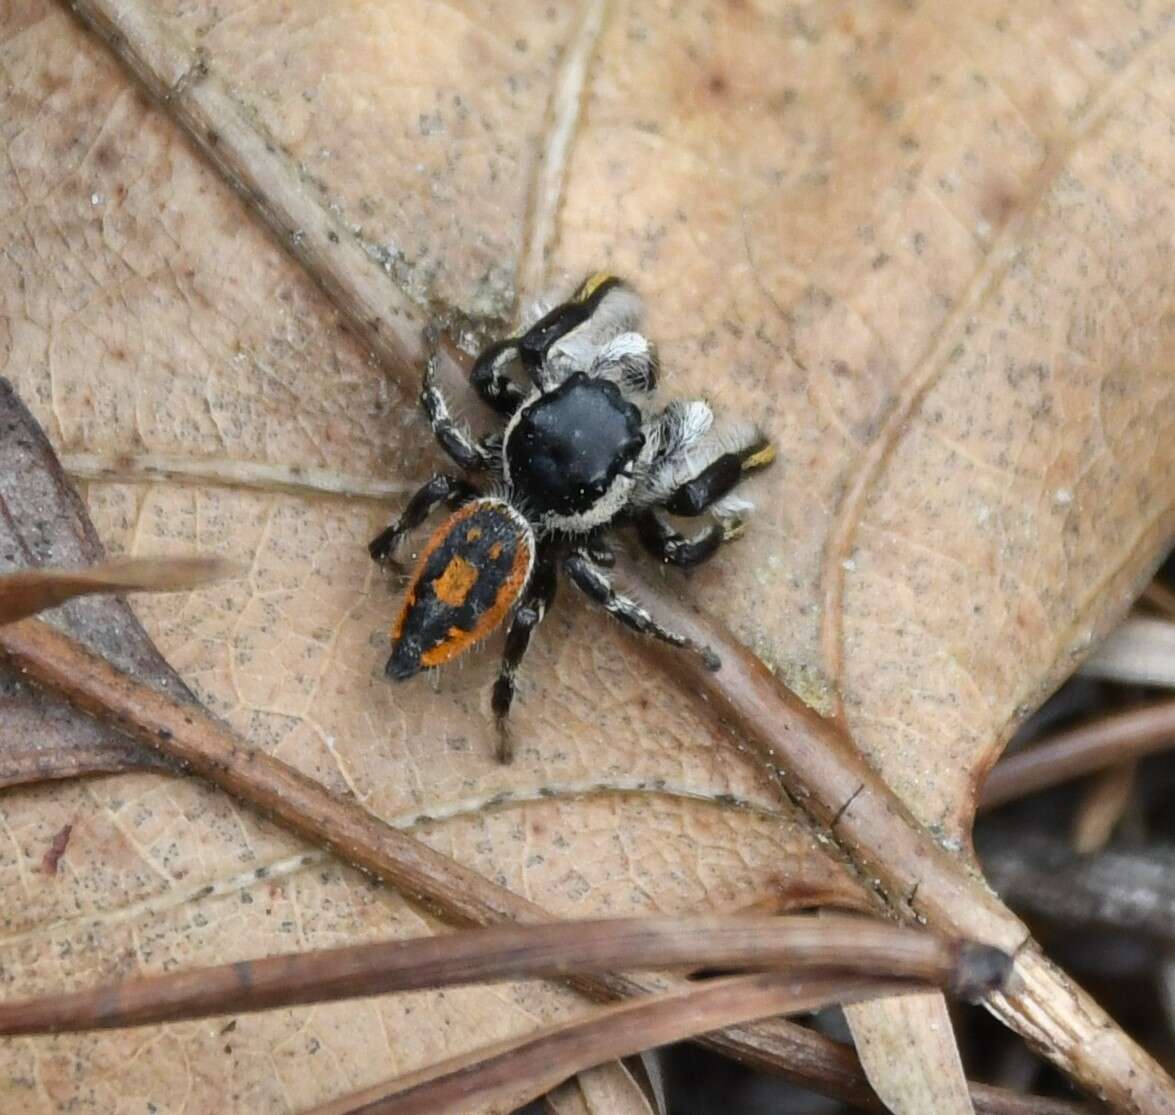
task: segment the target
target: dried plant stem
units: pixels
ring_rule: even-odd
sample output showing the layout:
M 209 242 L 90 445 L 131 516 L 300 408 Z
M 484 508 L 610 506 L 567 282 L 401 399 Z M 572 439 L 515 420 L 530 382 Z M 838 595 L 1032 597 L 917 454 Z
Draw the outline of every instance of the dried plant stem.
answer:
M 658 608 L 683 635 L 718 652 L 723 669 L 712 673 L 693 655 L 669 654 L 646 640 L 636 644 L 679 678 L 685 691 L 698 695 L 777 773 L 791 795 L 828 832 L 863 879 L 882 892 L 890 909 L 901 919 L 922 922 L 943 932 L 991 943 L 1016 956 L 1017 988 L 986 1000 L 993 1012 L 1067 1072 L 1121 1111 L 1175 1112 L 1175 1082 L 1076 984 L 1042 955 L 1023 925 L 965 864 L 930 837 L 835 724 L 820 718 L 776 680 L 759 659 L 737 641 L 716 620 L 702 618 L 682 603 L 670 604 L 647 583 L 640 582 L 642 597 L 657 600 Z
M 1068 841 L 1044 833 L 993 828 L 985 832 L 978 848 L 990 878 L 1017 908 L 1056 924 L 1072 927 L 1096 927 L 1150 937 L 1170 947 L 1175 944 L 1175 851 L 1153 846 L 1141 851 L 1113 850 L 1086 855 L 1077 853 Z
M 666 593 L 645 584 L 645 597 L 676 629 L 719 652 L 725 667 L 713 674 L 687 654 L 670 657 L 649 648 L 690 691 L 709 701 L 780 776 L 787 789 L 835 839 L 865 885 L 879 887 L 895 915 L 906 920 L 923 919 L 942 931 L 980 939 L 1016 954 L 1021 991 L 989 1000 L 994 1011 L 1068 1073 L 1119 1110 L 1175 1114 L 1175 1082 L 1076 985 L 1038 953 L 1022 924 L 991 894 L 965 864 L 936 843 L 834 725 L 824 723 L 774 679 L 760 661 L 715 624 L 701 621 Z M 71 0 L 74 9 L 166 106 L 223 173 L 251 201 L 281 241 L 334 300 L 391 373 L 403 374 L 420 357 L 419 320 L 362 245 L 321 204 L 284 154 L 260 132 L 197 52 L 173 39 L 144 0 Z M 286 776 L 297 801 L 279 815 L 292 828 L 307 835 L 321 832 L 305 782 L 291 771 Z M 374 836 L 351 818 L 353 831 L 324 838 L 354 862 L 372 859 L 360 836 Z M 405 853 L 409 893 L 426 894 L 430 881 L 421 852 Z M 472 874 L 445 860 L 442 880 L 446 886 Z M 471 899 L 457 892 L 451 916 L 468 918 Z M 221 784 L 238 794 L 242 772 L 226 772 Z
M 232 575 L 236 571 L 232 563 L 216 557 L 192 556 L 172 558 L 116 558 L 79 570 L 39 568 L 0 574 L 0 623 L 12 622 L 61 605 L 73 598 L 84 595 L 135 592 L 170 592 L 187 591 Z
M 834 1003 L 909 991 L 911 984 L 837 976 L 764 974 L 715 980 L 680 991 L 593 1010 L 587 1017 L 468 1053 L 317 1108 L 309 1115 L 419 1115 L 508 1112 L 549 1090 L 580 1069 L 736 1023 L 779 1014 L 813 1010 Z
M 915 979 L 973 996 L 999 986 L 1010 967 L 1010 959 L 992 949 L 948 942 L 925 933 L 859 918 L 765 917 L 714 916 L 699 918 L 638 918 L 499 927 L 260 959 L 128 980 L 105 987 L 0 1004 L 0 1035 L 104 1029 L 260 1010 L 378 994 L 513 979 L 599 973 L 631 967 L 700 968 L 731 970 L 814 970 L 870 978 Z
M 1070 842 L 1075 852 L 1086 855 L 1099 851 L 1108 844 L 1129 810 L 1134 799 L 1137 782 L 1137 763 L 1126 763 L 1100 771 L 1088 781 L 1070 827 Z
M 1031 793 L 1175 746 L 1175 698 L 1160 701 L 1102 718 L 1061 733 L 1004 759 L 993 768 L 982 791 L 979 808 L 987 810 Z
M 1157 616 L 1134 614 L 1126 618 L 1100 643 L 1094 653 L 1080 666 L 1083 676 L 1100 678 L 1124 684 L 1175 689 L 1175 621 Z
M 335 798 L 318 783 L 250 747 L 204 711 L 176 702 L 127 676 L 62 633 L 38 620 L 26 620 L 0 628 L 0 654 L 35 682 L 181 763 L 260 811 L 273 816 L 304 837 L 332 849 L 347 862 L 364 869 L 431 908 L 448 923 L 490 925 L 504 922 L 533 923 L 551 920 L 541 908 L 457 864 L 369 814 L 349 800 Z M 713 1035 L 707 1040 L 722 1052 L 863 1106 L 878 1105 L 851 1051 L 811 1031 L 778 1020 L 758 1026 L 741 1026 L 737 1033 Z M 573 985 L 597 999 L 635 996 L 672 985 L 668 977 L 652 980 L 613 974 L 576 977 Z M 1040 1100 L 973 1085 L 978 1110 L 1026 1115 L 1073 1108 L 1040 1108 Z
M 547 920 L 539 908 L 489 883 L 478 875 L 383 822 L 359 806 L 330 794 L 322 785 L 284 763 L 255 750 L 205 711 L 177 703 L 125 674 L 41 620 L 27 619 L 0 628 L 0 653 L 35 683 L 66 698 L 76 707 L 99 718 L 179 762 L 313 843 L 333 849 L 345 860 L 378 877 L 452 921 L 466 925 Z

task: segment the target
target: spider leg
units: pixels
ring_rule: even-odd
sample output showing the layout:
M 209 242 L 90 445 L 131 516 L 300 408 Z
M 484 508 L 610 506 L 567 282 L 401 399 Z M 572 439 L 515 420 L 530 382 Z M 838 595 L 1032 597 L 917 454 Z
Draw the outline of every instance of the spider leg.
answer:
M 437 441 L 450 457 L 465 471 L 486 470 L 496 458 L 485 442 L 476 442 L 461 423 L 452 418 L 444 395 L 436 381 L 437 362 L 435 353 L 430 355 L 426 366 L 420 398 L 421 403 Z
M 730 492 L 738 484 L 745 474 L 766 467 L 775 457 L 774 447 L 763 437 L 757 434 L 753 441 L 742 449 L 721 454 L 693 476 L 681 484 L 664 499 L 663 507 L 672 514 L 685 517 L 697 516 Z
M 724 541 L 737 536 L 737 532 L 720 523 L 712 525 L 691 537 L 686 537 L 676 530 L 663 516 L 654 510 L 647 510 L 636 519 L 638 535 L 649 552 L 663 562 L 682 568 L 697 566 L 710 558 Z
M 511 417 L 526 397 L 526 392 L 515 382 L 508 377 L 505 370 L 519 355 L 518 338 L 509 338 L 488 347 L 476 359 L 471 374 L 471 384 L 482 400 L 504 417 Z
M 635 292 L 618 278 L 602 273 L 587 278 L 568 301 L 554 308 L 532 325 L 517 341 L 521 362 L 537 387 L 547 388 L 574 370 L 588 370 L 600 349 L 616 337 L 634 330 L 641 318 L 641 302 Z
M 509 763 L 514 758 L 507 719 L 515 691 L 514 675 L 528 648 L 532 632 L 542 621 L 554 598 L 557 584 L 556 565 L 553 552 L 540 553 L 530 581 L 514 614 L 508 630 L 502 661 L 492 694 L 492 705 L 498 728 L 498 742 L 497 759 L 503 763 Z
M 582 551 L 575 551 L 564 560 L 564 569 L 573 584 L 594 602 L 602 606 L 608 613 L 635 632 L 652 636 L 674 646 L 695 650 L 703 659 L 708 668 L 715 670 L 721 667 L 720 659 L 710 649 L 662 626 L 637 602 L 615 591 L 607 575 Z
M 604 568 L 611 568 L 615 565 L 616 557 L 611 545 L 601 535 L 587 539 L 580 543 L 580 548 L 594 565 Z
M 629 331 L 615 336 L 602 347 L 595 356 L 589 370 L 593 376 L 611 379 L 623 388 L 644 393 L 652 392 L 656 388 L 659 365 L 655 350 L 650 342 L 640 333 Z
M 406 534 L 421 524 L 432 511 L 443 502 L 455 507 L 477 496 L 477 491 L 463 479 L 451 475 L 437 473 L 414 494 L 396 521 L 389 526 L 370 542 L 368 549 L 372 559 L 378 562 L 385 562 L 392 559 L 396 549 Z
M 544 315 L 520 336 L 517 341 L 520 356 L 524 365 L 533 378 L 544 362 L 551 347 L 568 334 L 586 323 L 608 290 L 616 284 L 614 280 L 608 280 L 599 287 L 595 296 L 582 299 L 574 298 L 557 306 Z

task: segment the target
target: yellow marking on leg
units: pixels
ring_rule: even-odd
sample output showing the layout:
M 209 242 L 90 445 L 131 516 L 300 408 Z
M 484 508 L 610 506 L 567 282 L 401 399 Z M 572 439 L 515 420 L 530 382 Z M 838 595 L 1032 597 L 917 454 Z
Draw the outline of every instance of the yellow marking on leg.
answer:
M 599 271 L 585 279 L 573 297 L 574 302 L 586 302 L 599 287 L 613 278 L 609 272 Z
M 742 471 L 749 471 L 764 467 L 771 463 L 775 459 L 776 453 L 775 447 L 769 443 L 742 461 L 741 467 Z
M 747 521 L 742 518 L 737 518 L 724 521 L 722 523 L 723 534 L 722 535 L 723 541 L 732 541 L 741 537 L 745 532 L 747 528 Z

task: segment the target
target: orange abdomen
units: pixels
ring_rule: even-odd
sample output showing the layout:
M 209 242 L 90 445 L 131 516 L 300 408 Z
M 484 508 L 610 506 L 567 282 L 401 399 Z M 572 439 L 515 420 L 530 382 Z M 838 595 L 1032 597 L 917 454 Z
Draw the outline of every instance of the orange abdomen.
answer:
M 402 681 L 425 668 L 440 666 L 456 658 L 497 628 L 521 595 L 534 564 L 535 542 L 532 528 L 524 517 L 502 499 L 482 498 L 470 502 L 449 516 L 429 539 L 419 557 L 399 615 L 391 631 L 393 651 L 385 669 L 388 676 Z

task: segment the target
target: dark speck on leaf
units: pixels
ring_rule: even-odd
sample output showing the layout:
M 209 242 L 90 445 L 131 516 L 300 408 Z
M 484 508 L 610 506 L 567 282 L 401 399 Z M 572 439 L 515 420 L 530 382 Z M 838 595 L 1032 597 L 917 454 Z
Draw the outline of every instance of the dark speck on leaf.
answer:
M 67 824 L 60 829 L 54 837 L 44 855 L 42 861 L 42 870 L 44 874 L 53 876 L 57 874 L 59 863 L 67 848 L 73 828 L 72 824 Z
M 94 157 L 94 161 L 100 168 L 108 170 L 111 169 L 118 164 L 119 158 L 117 148 L 111 143 L 107 143 L 100 146 L 96 151 Z

